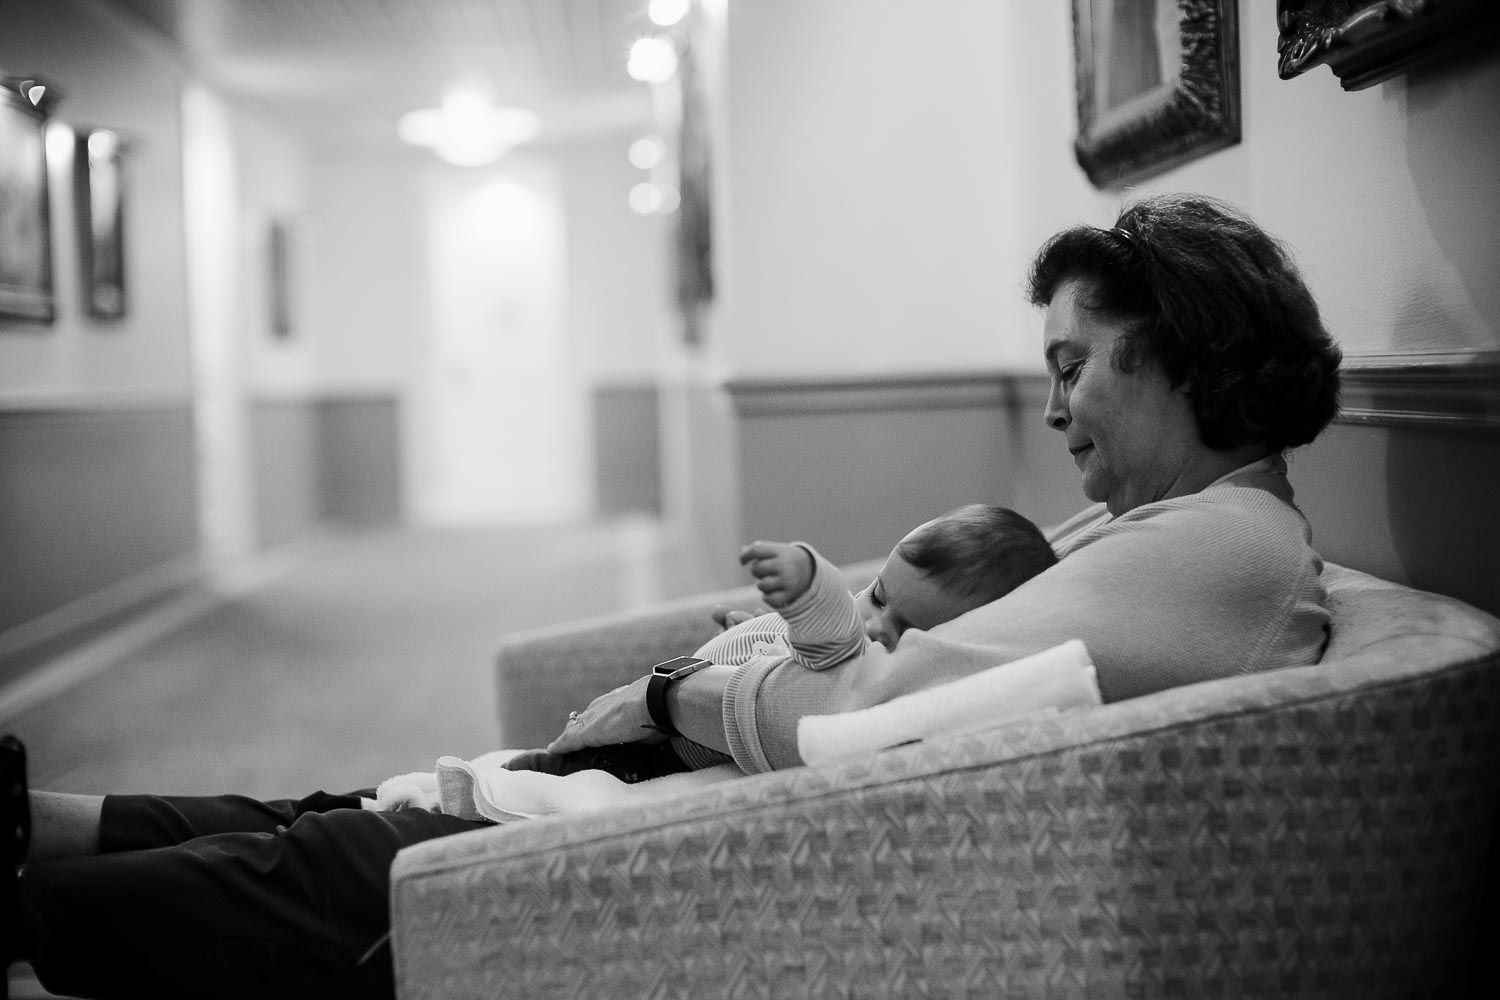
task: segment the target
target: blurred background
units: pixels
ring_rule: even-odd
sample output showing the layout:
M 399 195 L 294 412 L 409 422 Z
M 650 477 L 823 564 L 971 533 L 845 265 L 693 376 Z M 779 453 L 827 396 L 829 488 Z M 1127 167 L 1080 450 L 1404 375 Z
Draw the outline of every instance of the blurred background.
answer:
M 751 537 L 807 539 L 840 563 L 880 555 L 911 526 L 961 503 L 989 499 L 1053 524 L 1084 505 L 1069 456 L 1042 424 L 1041 318 L 1021 297 L 1027 259 L 1046 236 L 1075 221 L 1107 226 L 1133 193 L 1185 189 L 1234 201 L 1293 246 L 1346 354 L 1356 362 L 1488 371 L 1500 342 L 1500 66 L 1491 50 L 1416 68 L 1354 93 L 1325 68 L 1280 80 L 1276 4 L 1234 0 L 1242 141 L 1128 186 L 1096 189 L 1076 163 L 1074 7 L 1110 8 L 1091 0 L 6 0 L 0 7 L 0 76 L 45 111 L 46 192 L 0 151 L 0 216 L 11 261 L 49 261 L 51 292 L 0 314 L 0 723 L 32 746 L 35 783 L 77 789 L 193 790 L 231 783 L 258 795 L 361 783 L 500 742 L 487 660 L 497 634 L 743 582 L 734 554 Z M 1294 461 L 1293 480 L 1326 557 L 1500 609 L 1491 516 L 1496 474 L 1492 381 L 1457 380 L 1479 417 L 1455 436 L 1355 413 Z

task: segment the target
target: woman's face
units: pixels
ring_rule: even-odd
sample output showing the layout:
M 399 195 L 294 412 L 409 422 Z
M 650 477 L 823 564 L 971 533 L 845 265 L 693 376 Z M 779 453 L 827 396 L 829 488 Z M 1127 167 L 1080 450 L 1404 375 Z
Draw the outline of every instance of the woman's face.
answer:
M 1199 435 L 1190 400 L 1183 390 L 1172 388 L 1158 363 L 1147 359 L 1129 373 L 1120 371 L 1112 361 L 1116 342 L 1129 326 L 1084 308 L 1089 286 L 1079 279 L 1060 283 L 1047 310 L 1044 329 L 1046 362 L 1051 382 L 1045 417 L 1048 425 L 1065 433 L 1069 451 L 1082 474 L 1084 494 L 1092 501 L 1105 501 L 1111 514 L 1116 516 L 1143 504 L 1189 492 L 1202 486 L 1192 476 L 1207 450 Z

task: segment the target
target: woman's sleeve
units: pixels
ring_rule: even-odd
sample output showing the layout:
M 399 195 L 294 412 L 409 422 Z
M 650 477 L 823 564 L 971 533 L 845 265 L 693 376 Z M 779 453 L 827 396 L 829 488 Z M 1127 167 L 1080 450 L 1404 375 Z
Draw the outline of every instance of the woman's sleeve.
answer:
M 1070 551 L 1059 563 L 1002 598 L 927 632 L 909 629 L 893 652 L 869 642 L 861 655 L 823 672 L 806 671 L 786 657 L 752 659 L 730 679 L 725 694 L 723 717 L 730 747 L 740 767 L 753 771 L 800 765 L 795 727 L 802 716 L 860 709 L 1027 656 L 1076 638 L 1087 645 L 1106 702 L 1263 667 L 1280 655 L 1315 661 L 1322 634 L 1311 634 L 1326 617 L 1318 603 L 1317 562 L 1299 515 L 1283 505 L 1286 515 L 1201 499 L 1191 503 L 1166 502 L 1119 518 Z M 1295 618 L 1299 635 L 1285 635 Z

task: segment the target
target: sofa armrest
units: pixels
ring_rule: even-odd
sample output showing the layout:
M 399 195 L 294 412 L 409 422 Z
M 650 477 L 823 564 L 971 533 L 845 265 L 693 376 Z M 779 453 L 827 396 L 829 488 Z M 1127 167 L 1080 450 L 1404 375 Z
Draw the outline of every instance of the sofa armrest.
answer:
M 710 616 L 715 605 L 724 604 L 751 612 L 763 607 L 760 593 L 751 585 L 661 603 L 645 608 L 508 634 L 501 639 L 496 652 L 496 683 L 502 745 L 519 748 L 542 747 L 560 733 L 570 711 L 583 708 L 592 698 L 644 675 L 654 663 L 692 652 L 719 631 Z M 882 561 L 866 562 L 842 568 L 850 588 L 862 588 L 878 571 Z
M 1210 682 L 1084 712 L 866 756 L 824 769 L 803 768 L 735 780 L 666 801 L 558 820 L 514 824 L 424 843 L 400 852 L 392 871 L 393 956 L 400 998 L 858 995 L 1235 996 L 1444 994 L 1466 968 L 1500 775 L 1500 673 L 1492 650 L 1474 660 L 1424 668 L 1383 662 L 1304 668 Z

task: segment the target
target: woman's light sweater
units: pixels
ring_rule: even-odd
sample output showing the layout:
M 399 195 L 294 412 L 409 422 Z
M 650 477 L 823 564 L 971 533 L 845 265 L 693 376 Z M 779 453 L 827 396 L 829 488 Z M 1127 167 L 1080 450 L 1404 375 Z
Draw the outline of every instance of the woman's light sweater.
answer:
M 1048 533 L 1061 561 L 1000 599 L 928 631 L 907 630 L 894 652 L 869 643 L 860 655 L 823 671 L 808 671 L 784 655 L 761 655 L 746 662 L 731 678 L 724 698 L 723 721 L 735 763 L 750 773 L 800 765 L 795 732 L 800 717 L 862 709 L 1080 638 L 1095 664 L 1104 701 L 1114 701 L 1203 680 L 1316 662 L 1326 640 L 1328 618 L 1319 559 L 1278 455 L 1236 471 L 1196 494 L 1144 505 L 1112 519 L 1099 503 Z

